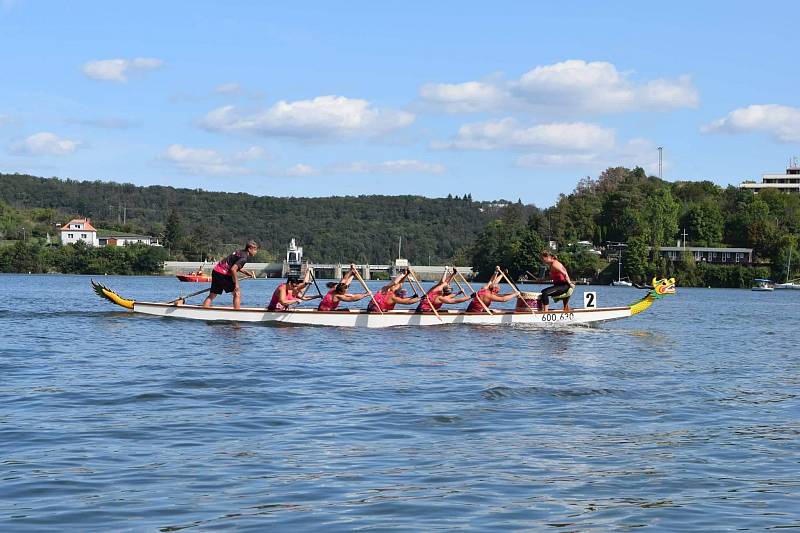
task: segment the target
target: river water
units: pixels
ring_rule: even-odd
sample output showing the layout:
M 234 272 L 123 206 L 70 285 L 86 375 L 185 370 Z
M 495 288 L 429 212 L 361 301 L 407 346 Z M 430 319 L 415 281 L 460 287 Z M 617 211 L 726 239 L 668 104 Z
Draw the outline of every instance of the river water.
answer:
M 757 293 L 744 290 L 682 289 L 635 317 L 599 326 L 540 330 L 526 328 L 453 326 L 372 330 L 221 324 L 135 316 L 94 296 L 88 277 L 3 275 L 0 286 L 0 530 L 155 531 L 200 530 L 403 531 L 462 530 L 610 531 L 643 528 L 659 531 L 762 530 L 800 526 L 800 292 Z M 102 281 L 125 296 L 142 300 L 168 300 L 199 287 L 159 277 L 103 277 Z M 642 295 L 634 288 L 593 287 L 601 306 L 628 304 Z M 244 305 L 264 305 L 276 282 L 257 279 L 243 284 Z

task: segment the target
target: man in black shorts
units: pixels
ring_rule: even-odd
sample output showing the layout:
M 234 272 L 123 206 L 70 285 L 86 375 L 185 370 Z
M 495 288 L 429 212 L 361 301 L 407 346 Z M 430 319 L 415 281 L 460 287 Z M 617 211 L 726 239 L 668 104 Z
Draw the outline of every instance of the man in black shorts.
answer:
M 251 240 L 247 242 L 245 249 L 236 251 L 217 263 L 212 272 L 212 283 L 209 294 L 203 303 L 203 307 L 211 307 L 213 301 L 215 297 L 223 292 L 229 293 L 233 292 L 233 305 L 234 309 L 239 309 L 241 301 L 238 273 L 240 272 L 255 279 L 255 273 L 248 271 L 243 268 L 247 261 L 254 256 L 258 250 L 258 244 Z

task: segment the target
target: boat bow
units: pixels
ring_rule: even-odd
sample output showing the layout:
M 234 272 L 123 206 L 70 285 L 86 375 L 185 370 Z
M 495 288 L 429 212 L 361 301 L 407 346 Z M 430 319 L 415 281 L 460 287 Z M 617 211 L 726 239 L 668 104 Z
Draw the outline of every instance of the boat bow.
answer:
M 135 302 L 133 300 L 125 299 L 109 288 L 92 280 L 91 281 L 95 293 L 99 296 L 113 303 L 133 311 Z
M 675 278 L 668 278 L 658 279 L 654 277 L 647 295 L 638 301 L 630 305 L 631 311 L 631 316 L 638 314 L 646 310 L 657 300 L 662 298 L 666 295 L 676 294 L 676 282 Z

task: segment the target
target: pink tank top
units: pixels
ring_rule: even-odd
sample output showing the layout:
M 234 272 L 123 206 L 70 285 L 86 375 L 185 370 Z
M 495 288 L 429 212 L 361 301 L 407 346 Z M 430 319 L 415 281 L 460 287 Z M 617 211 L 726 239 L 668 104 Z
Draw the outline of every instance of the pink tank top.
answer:
M 550 274 L 553 284 L 563 284 L 567 283 L 566 278 L 562 272 L 556 269 L 554 265 L 551 265 L 550 270 Z
M 394 309 L 396 304 L 394 302 L 390 304 L 386 302 L 388 294 L 380 290 L 372 294 L 374 299 L 377 303 L 381 311 L 385 312 L 390 311 Z M 374 302 L 371 299 L 367 308 L 369 312 L 379 312 Z
M 332 289 L 324 296 L 319 305 L 318 308 L 319 311 L 331 311 L 335 310 L 338 306 L 340 302 L 333 298 L 336 289 Z
M 467 312 L 484 312 L 484 308 L 478 300 L 480 298 L 485 295 L 489 290 L 485 288 L 481 288 L 477 293 L 476 297 L 472 299 L 467 309 Z M 488 303 L 484 301 L 484 303 L 488 308 L 491 304 L 491 299 Z
M 286 287 L 286 283 L 282 283 L 276 289 L 273 294 L 269 305 L 267 310 L 273 311 L 277 310 L 280 311 L 287 310 L 288 307 L 280 303 L 280 292 L 282 287 Z
M 437 297 L 442 293 L 441 288 L 434 290 L 427 293 L 427 298 L 423 297 L 419 306 L 419 310 L 423 312 L 431 312 L 435 308 L 436 310 L 440 309 L 443 304 L 441 301 L 437 301 Z M 433 309 L 430 304 L 429 299 L 433 304 Z

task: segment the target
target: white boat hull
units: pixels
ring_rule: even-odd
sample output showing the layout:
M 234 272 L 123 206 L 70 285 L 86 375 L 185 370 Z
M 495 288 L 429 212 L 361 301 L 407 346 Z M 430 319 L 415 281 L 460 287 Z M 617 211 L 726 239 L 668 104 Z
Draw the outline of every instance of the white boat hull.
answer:
M 800 290 L 800 284 L 793 283 L 789 282 L 791 283 L 787 283 L 775 284 L 774 287 L 775 289 L 784 290 Z
M 631 287 L 634 285 L 630 282 L 626 281 L 614 281 L 610 284 L 613 286 L 624 287 Z
M 326 312 L 309 309 L 298 309 L 290 311 L 270 311 L 263 308 L 242 308 L 237 310 L 229 307 L 204 308 L 200 306 L 188 305 L 179 306 L 160 303 L 134 302 L 133 312 L 156 316 L 212 321 L 258 322 L 280 324 L 380 328 L 404 326 L 431 326 L 453 324 L 494 325 L 523 324 L 534 326 L 548 326 L 566 324 L 582 324 L 626 318 L 632 315 L 630 307 L 587 309 L 574 309 L 568 313 L 560 311 L 531 313 L 499 310 L 488 313 L 466 313 L 462 311 L 439 311 L 439 318 L 433 314 L 417 314 L 412 311 L 398 310 L 380 314 L 368 313 L 362 310 L 349 310 Z

